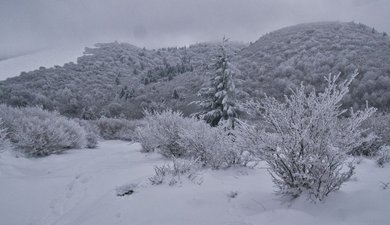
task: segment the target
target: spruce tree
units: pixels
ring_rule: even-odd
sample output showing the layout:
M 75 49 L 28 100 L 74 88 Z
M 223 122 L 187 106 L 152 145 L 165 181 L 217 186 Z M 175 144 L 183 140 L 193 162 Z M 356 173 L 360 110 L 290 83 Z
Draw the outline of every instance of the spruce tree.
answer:
M 214 127 L 219 125 L 223 125 L 228 129 L 234 129 L 237 116 L 237 110 L 235 102 L 235 92 L 234 77 L 236 69 L 229 63 L 225 45 L 229 39 L 223 38 L 222 42 L 219 46 L 215 61 L 211 68 L 213 69 L 209 87 L 203 88 L 197 94 L 204 99 L 196 102 L 198 104 L 203 108 L 202 112 L 198 113 L 198 116 Z

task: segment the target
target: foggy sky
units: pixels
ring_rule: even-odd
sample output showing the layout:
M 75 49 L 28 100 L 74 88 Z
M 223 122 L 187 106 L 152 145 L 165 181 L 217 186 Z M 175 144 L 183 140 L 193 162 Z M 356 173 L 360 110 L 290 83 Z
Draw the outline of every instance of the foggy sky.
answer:
M 190 1 L 186 0 L 0 0 L 0 59 L 41 49 L 73 43 L 83 43 L 106 42 L 115 40 L 128 42 L 141 47 L 151 48 L 169 46 L 180 46 L 198 42 L 219 40 L 224 35 L 236 41 L 255 41 L 263 34 L 287 26 L 305 22 L 326 21 L 351 21 L 360 22 L 373 27 L 380 31 L 390 32 L 390 0 L 194 0 Z

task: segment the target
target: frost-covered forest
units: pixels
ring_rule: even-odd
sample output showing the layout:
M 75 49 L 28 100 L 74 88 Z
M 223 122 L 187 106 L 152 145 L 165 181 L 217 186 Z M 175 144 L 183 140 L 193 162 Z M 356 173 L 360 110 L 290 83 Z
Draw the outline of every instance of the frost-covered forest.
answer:
M 120 117 L 135 119 L 142 117 L 142 109 L 159 107 L 163 105 L 191 113 L 188 104 L 196 98 L 197 90 L 207 78 L 205 74 L 208 66 L 218 47 L 218 44 L 207 43 L 178 48 L 177 47 L 154 50 L 142 49 L 125 43 L 108 43 L 106 44 L 96 44 L 96 48 L 87 48 L 83 56 L 77 59 L 77 63 L 68 63 L 61 67 L 57 66 L 53 68 L 43 68 L 22 74 L 17 77 L 8 79 L 1 83 L 1 101 L 12 106 L 32 106 L 41 105 L 44 109 L 55 110 L 66 116 L 88 119 L 96 119 L 102 116 L 115 118 Z M 245 45 L 239 44 L 230 44 L 228 50 L 230 55 L 236 55 Z
M 302 82 L 321 91 L 324 87 L 323 78 L 326 74 L 341 72 L 342 77 L 346 77 L 358 69 L 360 74 L 351 85 L 350 92 L 343 101 L 347 105 L 356 108 L 364 106 L 367 100 L 381 111 L 388 111 L 390 102 L 390 68 L 389 64 L 390 54 L 390 39 L 386 32 L 380 32 L 371 27 L 362 24 L 350 23 L 325 22 L 321 23 L 302 24 L 271 32 L 240 52 L 241 60 L 238 64 L 247 76 L 251 77 L 243 89 L 251 95 L 261 96 L 263 94 L 279 97 L 289 93 L 289 88 L 296 87 Z
M 125 43 L 101 43 L 86 49 L 76 62 L 27 72 L 0 82 L 0 198 L 0 223 L 11 224 L 260 224 L 390 224 L 386 211 L 390 209 L 390 38 L 384 33 L 362 24 L 335 22 L 301 24 L 281 29 L 264 35 L 254 43 L 246 44 L 233 42 L 224 37 L 221 42 L 193 44 L 187 47 L 172 47 L 156 49 L 141 48 Z
M 82 56 L 78 58 L 77 63 L 69 63 L 51 68 L 42 68 L 29 72 L 24 72 L 19 76 L 8 79 L 0 83 L 0 101 L 11 106 L 34 106 L 39 105 L 48 110 L 56 110 L 66 116 L 89 119 L 96 119 L 102 116 L 116 118 L 120 117 L 132 119 L 142 117 L 142 108 L 166 107 L 180 110 L 189 115 L 197 110 L 187 104 L 197 99 L 197 92 L 207 81 L 208 67 L 218 48 L 218 43 L 204 43 L 192 45 L 188 47 L 177 47 L 149 50 L 122 43 L 107 43 L 97 44 L 95 48 L 87 48 Z M 301 82 L 319 90 L 324 88 L 323 77 L 330 73 L 342 72 L 342 77 L 346 77 L 358 69 L 360 74 L 351 85 L 351 92 L 344 98 L 343 103 L 356 109 L 364 107 L 367 100 L 381 111 L 388 111 L 390 99 L 390 39 L 387 35 L 362 24 L 333 22 L 306 24 L 285 28 L 265 35 L 249 46 L 243 44 L 229 43 L 227 48 L 231 63 L 236 65 L 240 72 L 236 75 L 237 99 L 247 100 L 261 97 L 265 94 L 279 98 L 289 93 L 289 88 L 296 88 Z

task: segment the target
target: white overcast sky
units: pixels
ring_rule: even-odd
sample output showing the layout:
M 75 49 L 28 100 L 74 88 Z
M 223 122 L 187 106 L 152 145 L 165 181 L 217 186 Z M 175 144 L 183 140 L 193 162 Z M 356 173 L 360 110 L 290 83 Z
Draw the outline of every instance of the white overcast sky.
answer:
M 256 40 L 263 34 L 287 26 L 305 22 L 326 21 L 350 21 L 361 22 L 378 30 L 390 33 L 390 0 L 191 0 L 45 0 L 0 0 L 0 59 L 10 56 L 60 45 L 89 43 L 101 41 L 125 41 L 139 46 L 151 48 L 169 46 L 180 46 L 198 42 L 218 40 L 225 35 L 233 40 L 247 42 Z

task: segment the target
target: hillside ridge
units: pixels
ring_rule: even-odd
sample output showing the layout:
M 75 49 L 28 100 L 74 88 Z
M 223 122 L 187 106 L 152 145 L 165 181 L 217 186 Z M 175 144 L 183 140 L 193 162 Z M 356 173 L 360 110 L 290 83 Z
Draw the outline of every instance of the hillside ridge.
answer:
M 79 57 L 76 63 L 68 63 L 50 68 L 40 68 L 0 82 L 0 102 L 19 107 L 38 105 L 50 110 L 56 110 L 65 116 L 93 119 L 103 116 L 110 117 L 141 118 L 144 108 L 151 109 L 172 108 L 190 114 L 197 110 L 196 106 L 188 104 L 198 98 L 197 93 L 200 88 L 208 84 L 211 65 L 216 55 L 219 43 L 201 43 L 185 47 L 164 48 L 151 50 L 124 43 L 113 42 L 96 44 L 94 48 L 86 48 L 83 56 Z M 330 73 L 341 73 L 342 78 L 347 76 L 357 69 L 361 73 L 351 86 L 351 92 L 344 100 L 345 105 L 357 108 L 364 107 L 366 101 L 383 111 L 390 110 L 390 39 L 387 35 L 363 24 L 336 22 L 315 22 L 295 25 L 270 32 L 248 46 L 243 44 L 231 43 L 227 47 L 231 62 L 242 72 L 236 75 L 237 99 L 243 101 L 261 98 L 266 94 L 277 98 L 281 98 L 302 83 L 319 90 L 323 89 L 324 77 Z

